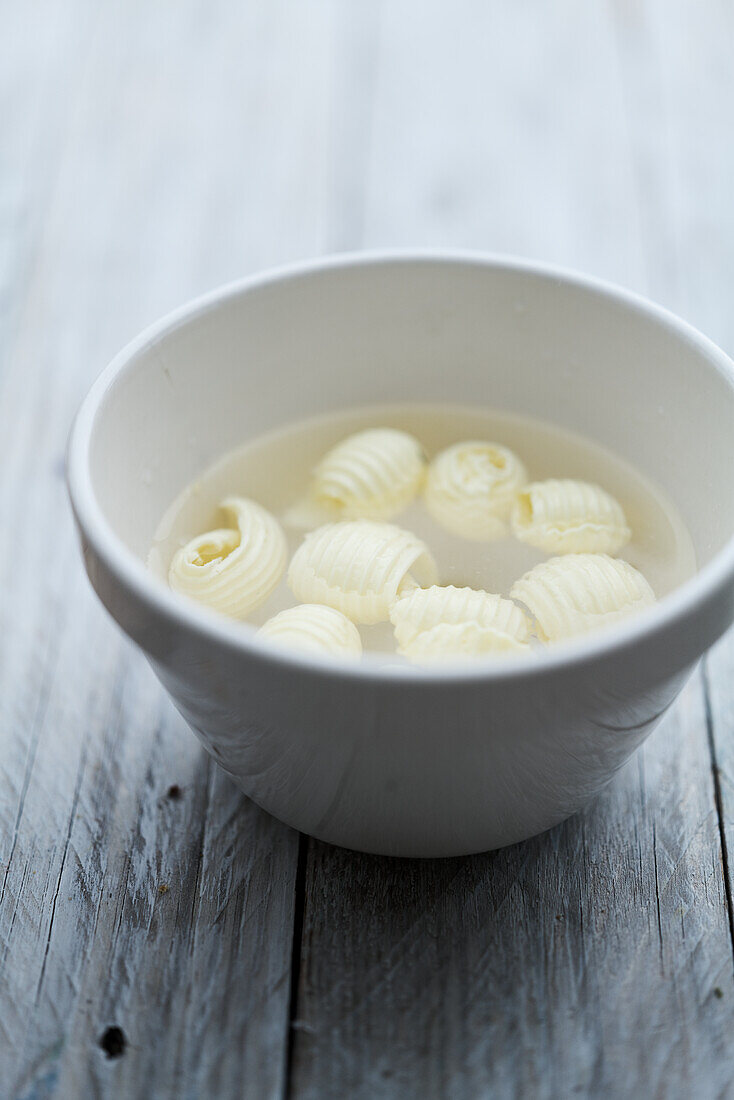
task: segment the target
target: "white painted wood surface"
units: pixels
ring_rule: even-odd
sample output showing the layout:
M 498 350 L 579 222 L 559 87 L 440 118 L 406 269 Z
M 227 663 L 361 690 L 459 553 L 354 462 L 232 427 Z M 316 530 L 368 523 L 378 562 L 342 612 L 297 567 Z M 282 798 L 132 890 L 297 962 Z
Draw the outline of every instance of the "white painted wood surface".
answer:
M 734 1096 L 734 982 L 729 855 L 734 846 L 734 641 L 724 638 L 651 741 L 586 813 L 541 838 L 498 854 L 438 863 L 379 861 L 305 842 L 249 804 L 203 755 L 144 665 L 95 604 L 82 575 L 62 481 L 63 447 L 74 408 L 97 371 L 143 324 L 195 293 L 260 267 L 335 249 L 425 244 L 511 251 L 585 269 L 649 293 L 734 349 L 734 162 L 730 149 L 734 14 L 717 0 L 556 1 L 441 0 L 334 0 L 96 4 L 89 0 L 37 0 L 7 8 L 0 43 L 0 762 L 0 1097 L 79 1097 Z M 99 1043 L 109 1026 L 121 1028 L 127 1046 L 110 1058 Z

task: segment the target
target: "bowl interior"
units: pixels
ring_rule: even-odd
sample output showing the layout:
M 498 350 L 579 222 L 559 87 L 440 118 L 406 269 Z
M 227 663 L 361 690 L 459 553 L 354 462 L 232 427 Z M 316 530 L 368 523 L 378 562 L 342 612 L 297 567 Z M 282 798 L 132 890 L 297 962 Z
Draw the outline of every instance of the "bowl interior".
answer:
M 675 501 L 692 535 L 699 565 L 705 564 L 730 538 L 734 525 L 731 471 L 734 458 L 734 391 L 723 354 L 692 331 L 630 297 L 582 281 L 510 263 L 460 259 L 398 258 L 326 265 L 242 286 L 207 300 L 141 337 L 102 396 L 91 437 L 91 469 L 94 492 L 113 529 L 136 555 L 145 557 L 162 513 L 183 487 L 226 451 L 263 432 L 295 420 L 353 406 L 400 402 L 441 402 L 488 406 L 547 420 L 598 441 L 638 467 Z

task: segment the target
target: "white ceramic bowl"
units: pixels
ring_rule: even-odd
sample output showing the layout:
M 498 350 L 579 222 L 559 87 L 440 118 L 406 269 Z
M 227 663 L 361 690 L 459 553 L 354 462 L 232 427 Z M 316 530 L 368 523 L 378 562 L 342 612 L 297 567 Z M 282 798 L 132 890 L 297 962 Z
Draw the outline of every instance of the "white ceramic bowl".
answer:
M 333 258 L 244 281 L 208 295 L 153 326 L 121 352 L 93 386 L 74 424 L 68 456 L 69 485 L 89 577 L 103 604 L 147 656 L 175 704 L 216 759 L 257 803 L 285 822 L 327 841 L 372 852 L 417 856 L 453 855 L 494 848 L 529 837 L 574 813 L 610 779 L 673 702 L 696 660 L 730 624 L 734 615 L 734 365 L 702 335 L 656 306 L 594 280 L 515 260 L 421 253 Z M 483 668 L 390 674 L 370 664 L 350 667 L 268 649 L 249 627 L 227 621 L 174 594 L 145 570 L 144 559 L 164 509 L 208 464 L 252 435 L 304 417 L 351 406 L 415 400 L 485 405 L 540 417 L 590 436 L 631 461 L 674 499 L 693 537 L 701 571 L 645 616 L 529 661 L 511 659 Z

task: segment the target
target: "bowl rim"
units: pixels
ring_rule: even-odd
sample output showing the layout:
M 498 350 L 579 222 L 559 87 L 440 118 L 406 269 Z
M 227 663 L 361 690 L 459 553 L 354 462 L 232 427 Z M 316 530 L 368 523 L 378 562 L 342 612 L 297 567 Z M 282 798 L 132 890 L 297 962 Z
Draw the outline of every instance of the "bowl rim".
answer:
M 106 518 L 92 487 L 90 451 L 97 415 L 117 379 L 142 351 L 187 323 L 228 301 L 252 290 L 329 271 L 372 266 L 421 264 L 477 267 L 541 277 L 609 299 L 664 326 L 684 342 L 693 345 L 734 390 L 734 362 L 724 351 L 682 318 L 640 295 L 604 280 L 549 263 L 509 255 L 462 250 L 417 248 L 345 252 L 281 265 L 230 282 L 193 299 L 149 325 L 119 351 L 91 385 L 71 426 L 66 459 L 67 486 L 77 523 L 97 557 L 127 591 L 173 625 L 196 633 L 204 640 L 283 668 L 339 679 L 377 681 L 385 684 L 486 683 L 521 678 L 536 679 L 615 655 L 638 644 L 648 642 L 678 625 L 734 580 L 734 532 L 714 557 L 699 571 L 649 609 L 604 631 L 559 643 L 532 656 L 510 655 L 493 660 L 426 668 L 406 664 L 382 665 L 373 658 L 357 662 L 276 647 L 260 640 L 253 625 L 230 620 L 168 589 L 122 541 Z

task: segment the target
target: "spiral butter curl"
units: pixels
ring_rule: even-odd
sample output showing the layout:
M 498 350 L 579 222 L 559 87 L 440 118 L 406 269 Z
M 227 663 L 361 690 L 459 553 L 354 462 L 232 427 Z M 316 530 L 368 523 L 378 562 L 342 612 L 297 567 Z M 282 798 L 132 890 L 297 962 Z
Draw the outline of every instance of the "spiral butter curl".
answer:
M 390 607 L 400 594 L 424 584 L 431 585 L 438 579 L 436 565 L 425 544 L 413 534 L 394 525 L 366 520 L 328 524 L 307 535 L 293 557 L 288 573 L 288 582 L 296 598 L 304 602 L 322 603 L 340 610 L 354 622 L 372 624 L 388 620 Z
M 169 571 L 169 584 L 172 589 L 233 618 L 243 618 L 263 603 L 278 585 L 287 565 L 287 547 L 285 537 L 276 519 L 259 504 L 243 498 L 231 497 L 222 502 L 221 509 L 234 526 L 216 529 L 195 537 L 174 555 Z
M 556 641 L 569 638 L 611 625 L 653 604 L 655 600 L 654 592 L 643 575 L 628 562 L 602 554 L 570 554 L 552 558 L 537 565 L 514 584 L 510 594 L 525 605 L 535 618 L 538 635 L 543 641 Z
M 631 534 L 623 509 L 616 499 L 596 484 L 570 479 L 551 479 L 526 485 L 516 500 L 511 516 L 513 534 L 521 541 L 553 554 L 576 553 L 600 553 L 615 554 L 630 540 Z
M 508 531 L 508 522 L 516 494 L 527 481 L 527 473 L 520 458 L 506 447 L 490 442 L 469 441 L 456 444 L 443 451 L 434 459 L 429 468 L 425 492 L 425 503 L 430 514 L 441 526 L 463 538 L 480 541 L 490 541 L 504 537 Z

